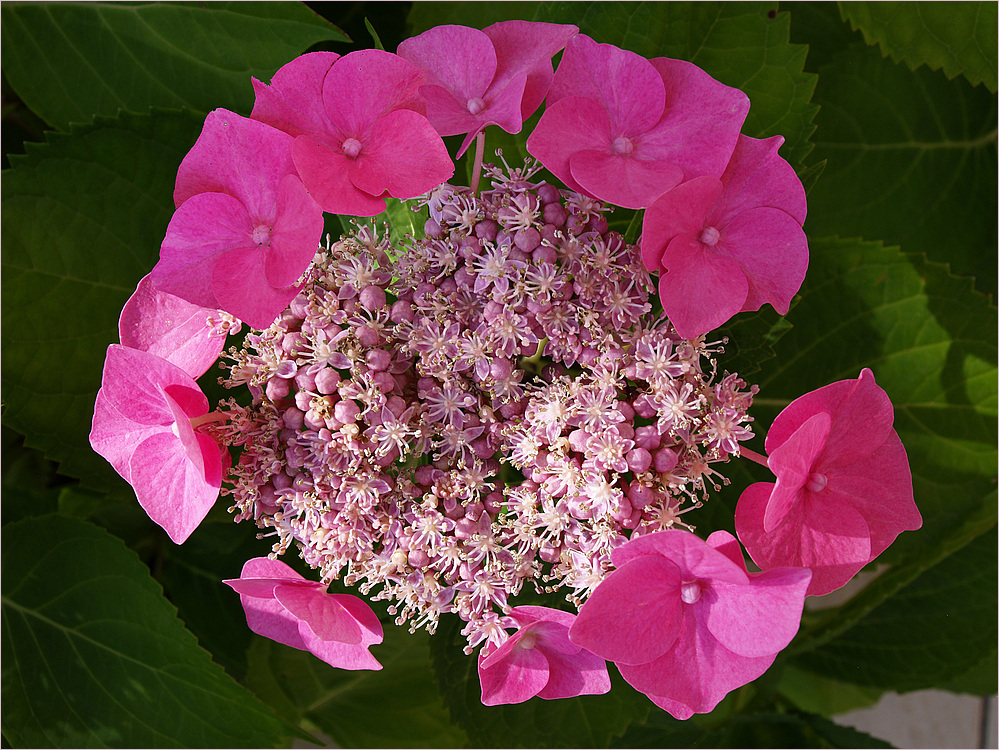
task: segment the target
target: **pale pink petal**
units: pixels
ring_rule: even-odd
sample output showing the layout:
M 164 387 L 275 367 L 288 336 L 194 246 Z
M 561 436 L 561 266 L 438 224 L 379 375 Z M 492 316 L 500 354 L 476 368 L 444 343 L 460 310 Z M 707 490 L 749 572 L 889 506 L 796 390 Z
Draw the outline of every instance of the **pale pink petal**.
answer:
M 472 137 L 479 130 L 487 124 L 476 115 L 471 114 L 464 102 L 459 102 L 445 87 L 428 84 L 420 87 L 420 92 L 426 101 L 428 113 L 428 120 L 438 133 L 442 136 L 446 136 L 467 133 Z
M 324 78 L 339 56 L 334 52 L 318 51 L 299 56 L 279 69 L 272 78 L 271 86 L 266 85 L 254 78 L 252 82 L 256 97 L 251 117 L 293 136 L 310 133 L 327 132 L 331 127 L 322 99 L 322 86 Z
M 744 565 L 732 559 L 727 552 L 716 549 L 692 533 L 677 528 L 640 536 L 613 550 L 611 556 L 615 566 L 620 567 L 632 559 L 648 555 L 662 555 L 678 567 L 682 580 L 697 578 L 709 579 L 731 584 L 749 584 L 749 579 Z
M 307 587 L 315 588 L 318 584 L 306 581 L 283 578 L 250 578 L 230 579 L 222 581 L 239 594 L 245 596 L 257 598 L 274 599 L 275 588 L 280 585 Z
M 248 248 L 236 248 L 219 256 L 212 267 L 212 285 L 220 307 L 256 329 L 261 330 L 268 328 L 298 293 L 299 286 L 291 286 L 278 289 L 268 285 L 264 269 L 265 252 L 260 246 Z
M 157 290 L 148 274 L 139 283 L 136 290 L 126 303 L 119 318 L 119 337 L 122 345 L 157 355 L 177 365 L 194 378 L 198 378 L 207 371 L 217 359 L 225 344 L 226 332 L 210 325 L 208 320 L 219 311 L 195 305 L 173 295 Z
M 725 208 L 717 220 L 723 224 L 742 211 L 765 206 L 779 209 L 791 215 L 800 227 L 804 222 L 807 214 L 806 195 L 799 178 L 789 164 L 776 153 L 785 140 L 781 135 L 762 140 L 740 135 L 736 147 L 721 179 L 725 186 L 725 192 L 719 203 Z
M 321 239 L 324 226 L 322 210 L 306 191 L 300 179 L 292 174 L 282 178 L 277 195 L 277 219 L 270 231 L 269 246 L 265 253 L 264 267 L 266 280 L 269 286 L 276 288 L 286 287 L 296 283 L 308 267 L 314 257 Z
M 570 189 L 585 192 L 572 176 L 569 159 L 576 151 L 591 149 L 610 149 L 613 139 L 606 110 L 597 101 L 579 97 L 570 97 L 547 105 L 544 113 L 527 141 L 527 150 Z
M 570 156 L 570 168 L 573 178 L 588 193 L 604 201 L 626 208 L 640 209 L 651 205 L 664 192 L 680 182 L 683 175 L 679 168 L 666 162 L 641 160 L 633 154 L 620 154 L 608 149 L 578 151 Z
M 731 257 L 714 251 L 692 235 L 679 235 L 670 242 L 663 255 L 661 263 L 666 272 L 660 271 L 659 291 L 664 311 L 682 338 L 694 339 L 713 330 L 727 321 L 741 309 L 748 293 L 749 283 L 740 264 Z
M 308 581 L 290 566 L 282 561 L 268 557 L 257 557 L 246 561 L 242 567 L 240 577 L 244 579 L 252 578 L 269 579 L 288 579 L 314 585 L 319 585 L 312 581 Z
M 481 702 L 485 705 L 493 705 L 521 703 L 538 694 L 547 684 L 549 677 L 548 660 L 537 648 L 522 648 L 520 642 L 524 634 L 520 631 L 504 643 L 495 654 L 479 657 L 479 674 L 481 689 Z
M 125 417 L 110 403 L 103 390 L 98 390 L 89 441 L 94 450 L 108 461 L 122 478 L 130 483 L 130 460 L 136 446 L 146 439 L 162 430 L 160 425 L 143 425 Z
M 361 634 L 360 646 L 366 646 L 381 643 L 383 639 L 383 629 L 377 615 L 365 601 L 355 596 L 344 594 L 328 594 L 355 622 L 359 626 Z
M 300 135 L 295 140 L 292 150 L 296 167 L 307 190 L 324 211 L 336 214 L 355 216 L 374 216 L 385 210 L 385 201 L 356 188 L 350 179 L 349 159 L 342 151 L 311 135 Z
M 519 133 L 523 124 L 520 108 L 526 77 L 523 73 L 509 79 L 503 88 L 492 87 L 487 93 L 485 101 L 485 108 L 476 115 L 474 127 L 467 129 L 467 135 L 458 150 L 457 157 L 461 157 L 481 130 L 488 125 L 495 124 L 510 133 Z
M 549 676 L 547 684 L 537 695 L 543 699 L 549 700 L 586 695 L 603 694 L 609 692 L 611 684 L 605 660 L 582 648 L 578 653 L 570 656 L 554 650 L 545 650 L 544 654 L 549 666 Z
M 768 465 L 777 477 L 777 482 L 766 509 L 763 521 L 763 530 L 770 532 L 783 521 L 808 482 L 814 462 L 824 447 L 831 423 L 830 416 L 822 411 L 809 419 L 784 443 L 773 451 L 768 458 Z
M 681 612 L 679 587 L 681 582 L 680 571 L 674 563 L 656 553 L 633 558 L 622 564 L 598 585 L 584 604 L 570 630 L 571 641 L 605 659 L 621 664 L 641 664 L 651 661 L 669 649 L 675 638 Z M 624 618 L 621 613 L 632 613 Z
M 299 621 L 298 626 L 300 635 L 304 644 L 303 648 L 335 668 L 350 670 L 381 670 L 382 666 L 363 644 L 353 645 L 330 640 L 323 640 L 316 636 L 304 621 Z
M 201 136 L 179 166 L 174 196 L 175 204 L 179 207 L 191 197 L 203 193 L 225 193 L 239 200 L 255 223 L 273 223 L 274 217 L 275 194 L 281 178 L 294 171 L 291 155 L 292 137 L 264 123 L 240 116 L 227 110 L 218 109 L 208 114 Z
M 102 390 L 108 403 L 124 418 L 143 425 L 158 425 L 169 429 L 174 421 L 174 412 L 164 395 L 164 389 L 174 387 L 176 399 L 182 402 L 188 411 L 188 416 L 199 416 L 209 411 L 209 404 L 193 379 L 179 367 L 153 354 L 118 345 L 110 345 L 107 351 L 102 380 Z
M 396 110 L 379 119 L 371 129 L 370 139 L 355 160 L 347 160 L 351 182 L 359 189 L 373 196 L 379 196 L 386 192 L 397 199 L 409 199 L 427 192 L 443 183 L 454 174 L 454 166 L 440 137 L 424 117 L 409 110 Z
M 353 52 L 337 60 L 323 81 L 323 102 L 332 125 L 345 136 L 365 142 L 372 126 L 381 118 L 396 109 L 408 109 L 424 115 L 427 107 L 418 92 L 419 86 L 426 81 L 426 73 L 397 55 L 377 49 L 367 49 Z
M 428 73 L 427 84 L 443 87 L 459 105 L 465 106 L 472 99 L 483 98 L 496 73 L 497 61 L 493 43 L 487 35 L 478 29 L 455 25 L 442 25 L 430 29 L 417 36 L 405 40 L 398 46 L 398 55 Z M 435 109 L 428 100 L 427 118 L 435 128 L 439 129 Z
M 677 185 L 660 196 L 645 212 L 641 238 L 641 247 L 643 262 L 648 271 L 657 272 L 662 270 L 661 260 L 667 246 L 672 239 L 681 234 L 699 236 L 705 226 L 705 220 L 723 191 L 724 185 L 715 178 L 699 177 Z
M 253 244 L 252 237 L 254 226 L 243 204 L 230 195 L 222 193 L 203 193 L 190 198 L 176 210 L 167 228 L 166 235 L 161 247 L 160 258 L 151 274 L 153 282 L 158 290 L 177 296 L 199 306 L 212 309 L 221 309 L 212 284 L 212 268 L 218 256 L 234 248 L 250 248 Z
M 496 53 L 497 67 L 492 86 L 497 89 L 506 86 L 507 82 L 522 73 L 526 73 L 526 83 L 521 99 L 521 121 L 525 120 L 533 114 L 543 101 L 553 78 L 551 59 L 579 31 L 575 26 L 516 20 L 498 22 L 482 30 L 491 40 Z
M 294 616 L 307 624 L 316 637 L 325 641 L 335 641 L 349 645 L 358 645 L 361 641 L 361 632 L 359 626 L 337 601 L 320 588 L 308 588 L 292 585 L 278 585 L 274 590 L 274 597 Z
M 309 650 L 299 630 L 299 621 L 284 608 L 277 600 L 240 594 L 240 600 L 246 616 L 248 626 L 252 632 L 288 646 L 302 650 Z M 229 580 L 224 582 L 236 590 L 237 582 Z

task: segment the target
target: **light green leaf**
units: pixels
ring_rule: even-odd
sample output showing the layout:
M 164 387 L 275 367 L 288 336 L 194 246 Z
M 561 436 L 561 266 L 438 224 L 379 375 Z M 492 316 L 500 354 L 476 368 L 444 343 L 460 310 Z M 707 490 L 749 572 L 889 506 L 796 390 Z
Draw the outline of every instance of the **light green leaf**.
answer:
M 963 2 L 956 4 L 949 2 L 839 2 L 840 12 L 853 28 L 861 30 L 867 43 L 880 45 L 883 55 L 890 55 L 895 62 L 905 62 L 911 70 L 924 64 L 934 71 L 942 68 L 949 80 L 963 74 L 974 86 L 983 82 L 994 93 L 997 88 L 997 55 L 999 51 L 996 29 L 999 16 L 995 2 Z
M 66 131 L 71 123 L 89 123 L 96 115 L 114 116 L 121 110 L 144 112 L 150 107 L 187 107 L 203 113 L 222 107 L 247 115 L 254 101 L 250 77 L 269 79 L 276 70 L 318 41 L 350 41 L 341 31 L 299 3 L 4 3 L 2 10 L 2 62 L 5 76 L 28 106 L 51 125 Z
M 119 312 L 141 278 L 153 268 L 173 208 L 172 193 L 177 167 L 201 130 L 201 119 L 189 113 L 161 111 L 148 115 L 127 115 L 74 129 L 72 135 L 50 134 L 47 144 L 29 144 L 28 155 L 14 159 L 2 182 L 3 251 L 2 256 L 2 379 L 5 403 L 4 422 L 28 437 L 26 442 L 60 463 L 60 471 L 102 489 L 125 486 L 108 463 L 90 449 L 88 437 L 107 344 L 116 343 Z
M 777 689 L 781 695 L 789 700 L 799 709 L 828 717 L 876 704 L 883 691 L 876 688 L 864 687 L 840 680 L 835 680 L 792 666 L 788 666 L 783 669 Z
M 222 671 L 189 633 L 144 566 L 122 542 L 91 524 L 55 515 L 21 521 L 3 528 L 3 587 L 2 686 L 4 698 L 3 733 L 13 745 L 33 747 L 274 747 L 296 731 Z
M 975 277 L 977 290 L 996 294 L 997 167 L 996 132 L 997 116 L 996 97 L 981 87 L 975 89 L 963 79 L 948 82 L 942 73 L 921 69 L 913 72 L 880 57 L 877 50 L 858 44 L 833 57 L 830 63 L 822 67 L 814 101 L 821 105 L 812 161 L 827 160 L 826 168 L 809 195 L 809 215 L 804 227 L 810 236 L 860 236 L 900 245 L 907 252 L 924 252 L 933 261 L 949 263 L 956 274 Z

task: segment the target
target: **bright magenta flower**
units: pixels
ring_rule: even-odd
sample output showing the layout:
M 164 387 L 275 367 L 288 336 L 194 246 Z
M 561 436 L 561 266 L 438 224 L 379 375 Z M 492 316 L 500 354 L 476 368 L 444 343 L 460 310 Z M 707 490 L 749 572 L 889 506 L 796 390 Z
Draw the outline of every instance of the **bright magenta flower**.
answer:
M 228 456 L 212 438 L 197 429 L 209 412 L 208 401 L 192 377 L 177 366 L 153 354 L 112 344 L 107 351 L 101 388 L 97 395 L 90 442 L 95 451 L 108 460 L 119 474 L 133 487 L 139 502 L 150 518 L 164 529 L 175 543 L 181 544 L 200 523 L 217 499 L 224 471 L 228 468 Z
M 519 703 L 536 696 L 546 699 L 555 699 L 588 694 L 602 694 L 608 692 L 611 686 L 605 661 L 570 641 L 567 634 L 576 617 L 570 613 L 538 606 L 522 606 L 511 609 L 509 615 L 521 628 L 498 648 L 490 643 L 479 656 L 478 665 L 483 705 L 493 705 Z
M 748 574 L 737 539 L 722 530 L 711 534 L 706 542 L 686 531 L 668 530 L 634 538 L 611 553 L 616 570 L 600 583 L 583 606 L 569 633 L 571 641 L 616 664 L 624 679 L 674 717 L 682 719 L 712 710 L 727 693 L 761 676 L 797 632 L 810 573 L 803 568 L 781 568 L 758 574 Z
M 569 41 L 548 93 L 546 110 L 527 143 L 528 151 L 571 189 L 617 205 L 634 209 L 649 207 L 662 193 L 683 181 L 700 176 L 719 177 L 726 168 L 750 104 L 743 92 L 720 83 L 691 63 L 665 58 L 648 59 L 608 44 L 598 44 L 582 34 Z
M 442 136 L 468 133 L 458 152 L 459 158 L 478 133 L 488 125 L 495 124 L 510 133 L 519 133 L 523 123 L 542 103 L 553 77 L 551 59 L 578 30 L 575 26 L 513 20 L 494 24 L 482 30 L 453 25 L 438 26 L 401 43 L 397 51 L 400 56 L 427 72 L 427 83 L 419 88 L 427 104 L 427 118 Z
M 294 137 L 293 158 L 302 182 L 326 212 L 371 217 L 385 211 L 385 195 L 406 200 L 430 191 L 451 177 L 455 168 L 440 137 L 425 116 L 426 106 L 417 91 L 426 78 L 423 72 L 399 56 L 379 50 L 359 50 L 340 58 L 335 53 L 319 52 L 303 55 L 279 69 L 269 87 L 254 79 L 256 101 L 251 116 Z
M 911 473 L 904 448 L 893 426 L 893 407 L 886 393 L 876 384 L 871 370 L 865 368 L 858 379 L 836 382 L 796 399 L 776 418 L 766 438 L 768 464 L 777 477 L 777 483 L 756 483 L 747 488 L 739 499 L 735 518 L 737 533 L 753 560 L 763 569 L 789 565 L 807 567 L 813 573 L 808 595 L 822 595 L 842 587 L 854 574 L 884 551 L 902 531 L 919 529 L 923 521 L 913 498 Z
M 265 557 L 247 560 L 242 569 L 241 578 L 223 581 L 239 594 L 249 628 L 257 634 L 298 649 L 308 651 L 334 667 L 351 670 L 367 669 L 378 670 L 382 667 L 368 650 L 371 645 L 381 643 L 384 631 L 378 618 L 368 605 L 357 597 L 343 594 L 329 594 L 321 583 L 306 580 L 285 563 Z
M 804 278 L 808 261 L 807 239 L 802 228 L 806 213 L 805 193 L 793 169 L 777 152 L 784 139 L 779 136 L 761 140 L 740 136 L 731 160 L 720 179 L 706 176 L 693 178 L 665 192 L 645 213 L 641 243 L 644 266 L 660 273 L 659 292 L 665 311 L 681 337 L 693 339 L 723 324 L 737 312 L 756 310 L 767 302 L 784 315 Z
M 136 290 L 126 303 L 119 318 L 119 338 L 123 346 L 152 353 L 180 367 L 193 378 L 198 378 L 206 372 L 216 360 L 224 347 L 227 334 L 233 331 L 232 319 L 226 320 L 221 311 L 207 309 L 155 289 L 150 275 L 146 275 L 139 283 Z
M 259 122 L 219 109 L 208 115 L 201 135 L 179 168 L 174 197 L 178 207 L 168 227 L 152 277 L 157 289 L 206 308 L 225 310 L 257 329 L 267 328 L 299 290 L 298 280 L 316 254 L 323 228 L 322 211 L 306 191 L 296 173 L 291 157 L 292 137 Z

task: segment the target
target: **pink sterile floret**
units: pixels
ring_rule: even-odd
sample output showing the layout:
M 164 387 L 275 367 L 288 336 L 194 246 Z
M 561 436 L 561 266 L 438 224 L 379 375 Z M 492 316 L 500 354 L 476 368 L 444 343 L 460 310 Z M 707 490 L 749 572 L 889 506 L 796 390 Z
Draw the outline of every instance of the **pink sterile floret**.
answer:
M 693 178 L 665 192 L 645 213 L 641 243 L 644 266 L 660 274 L 659 290 L 664 309 L 680 336 L 693 339 L 721 325 L 739 311 L 757 310 L 767 302 L 784 315 L 804 278 L 808 261 L 807 239 L 802 228 L 806 213 L 805 193 L 792 167 L 776 153 L 784 138 L 777 136 L 764 140 L 740 136 L 731 160 L 720 179 L 707 176 Z
M 285 563 L 265 557 L 247 560 L 242 569 L 240 578 L 223 581 L 239 594 L 249 628 L 257 634 L 298 649 L 308 651 L 334 667 L 351 670 L 369 669 L 380 670 L 381 666 L 368 650 L 370 646 L 383 642 L 383 630 L 377 616 L 363 600 L 351 595 L 328 593 L 321 583 L 306 580 Z
M 694 713 L 710 712 L 727 693 L 761 676 L 797 632 L 810 572 L 801 568 L 781 568 L 758 574 L 748 574 L 737 540 L 725 531 L 714 532 L 706 542 L 686 531 L 669 530 L 637 537 L 611 552 L 616 569 L 592 592 L 570 630 L 571 641 L 614 663 L 630 684 L 676 718 L 687 719 Z
M 556 699 L 588 694 L 602 694 L 608 692 L 611 686 L 605 660 L 568 640 L 568 632 L 576 617 L 570 613 L 539 606 L 521 606 L 512 609 L 507 616 L 521 627 L 498 648 L 491 642 L 484 648 L 478 659 L 478 668 L 482 693 L 482 704 L 489 705 L 520 703 L 536 696 L 546 699 Z
M 399 56 L 379 50 L 360 50 L 341 57 L 329 52 L 315 52 L 297 58 L 277 71 L 270 86 L 253 79 L 256 100 L 251 117 L 280 129 L 294 138 L 293 160 L 304 185 L 326 212 L 359 216 L 373 216 L 385 210 L 385 195 L 405 200 L 426 193 L 450 178 L 455 168 L 441 139 L 425 116 L 426 106 L 418 91 L 426 74 Z
M 97 397 L 90 442 L 95 451 L 108 460 L 119 474 L 133 487 L 139 502 L 150 518 L 164 529 L 175 543 L 181 544 L 201 522 L 218 497 L 223 473 L 228 469 L 228 456 L 212 438 L 196 429 L 209 410 L 208 401 L 192 378 L 179 367 L 153 354 L 112 344 L 107 351 L 101 388 Z
M 419 88 L 427 104 L 427 118 L 442 136 L 468 133 L 458 152 L 459 158 L 477 134 L 488 125 L 495 124 L 511 134 L 520 132 L 523 122 L 541 105 L 553 77 L 551 59 L 578 30 L 575 26 L 513 20 L 494 24 L 482 30 L 456 25 L 439 26 L 402 42 L 397 50 L 399 55 L 428 73 L 427 83 Z
M 306 191 L 295 172 L 291 154 L 293 138 L 267 125 L 220 109 L 209 114 L 200 137 L 179 168 L 174 197 L 178 207 L 168 227 L 158 262 L 151 275 L 157 289 L 209 309 L 223 309 L 257 329 L 267 328 L 299 290 L 297 282 L 314 257 L 323 229 L 322 211 Z
M 224 348 L 227 333 L 239 331 L 239 324 L 221 311 L 207 309 L 156 289 L 150 275 L 146 275 L 139 283 L 136 290 L 126 303 L 119 318 L 119 338 L 123 346 L 152 353 L 177 365 L 195 379 L 206 373 Z
M 720 83 L 691 63 L 665 58 L 648 59 L 608 44 L 598 44 L 582 34 L 569 41 L 547 96 L 547 108 L 527 143 L 528 151 L 570 188 L 619 206 L 638 209 L 650 206 L 663 192 L 685 180 L 700 176 L 720 177 L 729 160 L 750 104 L 743 92 Z
M 794 400 L 775 420 L 765 440 L 769 466 L 778 478 L 776 483 L 756 483 L 747 488 L 739 499 L 735 518 L 737 533 L 753 560 L 763 569 L 789 565 L 808 567 L 814 572 L 808 595 L 821 595 L 842 587 L 855 573 L 885 550 L 902 531 L 919 529 L 923 521 L 913 498 L 911 474 L 905 450 L 893 426 L 893 409 L 887 394 L 876 384 L 871 370 L 865 368 L 858 379 L 835 382 Z

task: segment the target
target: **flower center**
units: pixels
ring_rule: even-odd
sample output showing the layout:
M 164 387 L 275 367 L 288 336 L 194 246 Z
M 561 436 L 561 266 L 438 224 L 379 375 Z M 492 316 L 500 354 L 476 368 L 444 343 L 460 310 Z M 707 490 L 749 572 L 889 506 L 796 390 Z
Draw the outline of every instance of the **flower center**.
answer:
M 628 138 L 624 136 L 618 136 L 613 142 L 613 147 L 616 154 L 626 155 L 631 153 L 634 147 L 633 142 Z
M 528 650 L 534 648 L 538 637 L 533 633 L 526 633 L 517 644 L 520 648 Z
M 709 226 L 704 228 L 700 237 L 700 242 L 709 246 L 714 246 L 718 241 L 720 237 L 720 232 L 715 226 Z
M 255 227 L 252 234 L 252 239 L 255 244 L 260 245 L 264 245 L 269 241 L 271 228 L 266 225 L 262 224 Z
M 475 115 L 482 111 L 485 107 L 485 102 L 480 97 L 475 97 L 468 100 L 466 104 L 467 109 L 470 114 Z
M 342 142 L 342 149 L 345 155 L 349 157 L 354 158 L 358 156 L 362 148 L 362 144 L 355 138 L 349 137 Z
M 824 474 L 818 473 L 811 473 L 808 478 L 806 486 L 806 489 L 812 492 L 821 492 L 827 485 L 828 479 Z
M 695 580 L 682 583 L 681 588 L 681 600 L 687 604 L 692 604 L 697 602 L 701 596 L 701 587 L 698 581 Z

